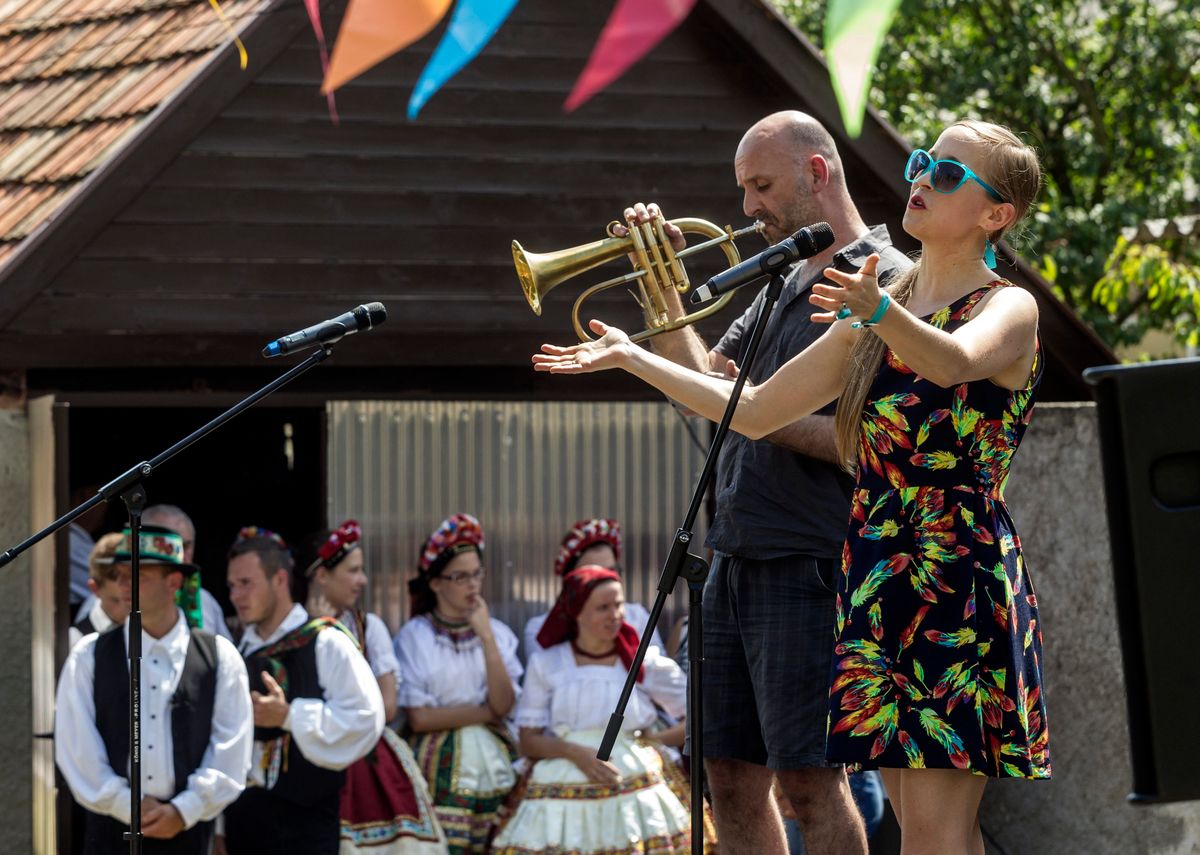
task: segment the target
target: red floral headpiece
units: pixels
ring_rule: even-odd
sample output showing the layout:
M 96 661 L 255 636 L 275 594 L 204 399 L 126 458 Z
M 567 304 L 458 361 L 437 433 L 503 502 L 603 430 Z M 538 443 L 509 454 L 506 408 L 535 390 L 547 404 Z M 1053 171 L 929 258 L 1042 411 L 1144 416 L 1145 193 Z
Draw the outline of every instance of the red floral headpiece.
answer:
M 596 518 L 577 521 L 563 539 L 554 569 L 556 574 L 561 576 L 573 562 L 577 561 L 584 551 L 599 543 L 608 544 L 613 550 L 618 561 L 621 555 L 621 526 L 615 519 Z
M 317 550 L 317 558 L 306 571 L 306 575 L 312 575 L 319 566 L 331 569 L 341 562 L 349 553 L 358 548 L 362 533 L 360 524 L 354 520 L 346 520 L 337 529 L 333 530 Z
M 448 553 L 455 554 L 473 548 L 482 554 L 485 543 L 484 535 L 479 521 L 469 514 L 457 513 L 442 522 L 426 542 L 419 559 L 419 571 L 423 574 L 428 573 L 430 569 L 437 561 Z

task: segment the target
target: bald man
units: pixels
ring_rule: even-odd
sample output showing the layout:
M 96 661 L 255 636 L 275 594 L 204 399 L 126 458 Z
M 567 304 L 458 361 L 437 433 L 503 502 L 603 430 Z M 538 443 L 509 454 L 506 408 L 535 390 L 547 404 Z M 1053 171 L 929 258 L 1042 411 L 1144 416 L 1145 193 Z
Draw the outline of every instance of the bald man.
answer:
M 191 563 L 194 559 L 196 533 L 195 526 L 189 515 L 177 506 L 168 504 L 157 504 L 144 509 L 142 520 L 146 524 L 162 526 L 179 534 L 183 538 L 185 562 Z M 219 602 L 206 588 L 200 588 L 201 620 L 203 629 L 232 641 L 232 636 L 228 628 Z
M 832 405 L 759 441 L 730 432 L 718 464 L 716 511 L 706 543 L 716 554 L 704 596 L 704 749 L 722 852 L 787 853 L 784 831 L 770 786 L 776 776 L 795 811 L 810 853 L 866 853 L 866 839 L 843 769 L 825 761 L 826 720 L 835 611 L 834 588 L 847 526 L 853 481 L 837 459 Z M 885 225 L 867 226 L 850 197 L 843 164 L 828 130 L 809 115 L 789 110 L 767 116 L 746 131 L 735 153 L 734 168 L 746 215 L 763 223 L 765 240 L 771 245 L 816 222 L 829 222 L 836 238 L 831 248 L 791 269 L 747 382 L 760 384 L 829 328 L 812 322 L 807 293 L 826 267 L 856 272 L 871 253 L 880 253 L 879 274 L 884 285 L 912 265 L 893 245 Z M 691 326 L 651 339 L 656 352 L 684 366 L 736 377 L 765 294 L 766 287 L 711 349 Z M 626 222 L 647 222 L 659 207 L 639 203 L 625 210 Z M 676 249 L 684 247 L 682 234 L 668 225 Z M 677 297 L 667 292 L 672 312 L 683 313 Z

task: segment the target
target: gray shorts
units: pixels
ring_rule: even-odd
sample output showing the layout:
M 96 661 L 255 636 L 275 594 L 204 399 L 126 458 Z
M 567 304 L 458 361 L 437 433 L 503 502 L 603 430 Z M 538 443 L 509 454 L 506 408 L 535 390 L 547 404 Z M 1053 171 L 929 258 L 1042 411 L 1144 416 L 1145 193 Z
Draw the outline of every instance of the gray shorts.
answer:
M 835 560 L 796 556 L 760 561 L 717 554 L 704 593 L 704 664 L 703 668 L 704 754 L 706 758 L 736 759 L 778 770 L 829 766 L 825 759 L 829 682 L 835 618 Z

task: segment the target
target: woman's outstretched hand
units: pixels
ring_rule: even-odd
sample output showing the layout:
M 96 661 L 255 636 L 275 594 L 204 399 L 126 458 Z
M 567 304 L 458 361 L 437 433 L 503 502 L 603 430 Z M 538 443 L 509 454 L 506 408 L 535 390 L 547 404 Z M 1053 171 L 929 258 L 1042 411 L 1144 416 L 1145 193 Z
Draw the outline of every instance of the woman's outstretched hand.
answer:
M 834 284 L 830 285 L 818 283 L 812 286 L 809 303 L 827 310 L 821 313 L 815 313 L 810 317 L 814 322 L 832 323 L 843 318 L 853 316 L 863 319 L 870 318 L 879 306 L 882 295 L 876 276 L 879 254 L 871 254 L 857 274 L 848 274 L 829 267 L 824 272 L 825 277 Z M 843 311 L 839 319 L 838 314 L 845 307 L 849 312 Z
M 591 320 L 588 327 L 600 337 L 596 340 L 567 347 L 545 344 L 541 346 L 542 353 L 533 355 L 532 362 L 536 371 L 566 374 L 581 374 L 621 367 L 634 346 L 627 335 L 619 329 L 609 326 L 598 320 Z

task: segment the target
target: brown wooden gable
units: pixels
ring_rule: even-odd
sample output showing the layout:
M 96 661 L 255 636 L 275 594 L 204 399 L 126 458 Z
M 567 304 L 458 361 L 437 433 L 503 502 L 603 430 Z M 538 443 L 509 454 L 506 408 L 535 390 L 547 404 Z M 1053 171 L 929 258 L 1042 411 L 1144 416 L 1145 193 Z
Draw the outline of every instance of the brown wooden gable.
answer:
M 94 179 L 93 192 L 31 252 L 23 252 L 0 276 L 0 364 L 29 367 L 257 365 L 265 341 L 368 300 L 381 300 L 391 311 L 387 325 L 339 346 L 336 363 L 345 366 L 522 366 L 541 340 L 567 340 L 569 307 L 582 286 L 601 277 L 589 274 L 551 294 L 541 319 L 528 310 L 513 273 L 508 246 L 514 237 L 536 252 L 594 240 L 628 201 L 658 199 L 669 214 L 744 225 L 730 161 L 744 128 L 772 110 L 799 107 L 840 128 L 823 66 L 815 52 L 759 0 L 706 0 L 677 32 L 604 93 L 569 117 L 560 108 L 609 11 L 609 4 L 524 0 L 485 51 L 433 98 L 415 123 L 404 118 L 408 96 L 442 29 L 348 85 L 336 98 L 341 124 L 333 125 L 317 89 L 321 73 L 316 47 L 298 3 L 276 9 L 271 26 L 246 32 L 252 67 L 247 74 L 217 63 L 125 151 L 125 159 Z M 869 222 L 887 221 L 899 241 L 905 187 L 898 177 L 905 148 L 885 124 L 869 120 L 861 141 L 839 140 L 855 197 Z M 1076 369 L 1112 358 L 1026 268 L 1018 273 L 1042 300 L 1052 385 L 1061 397 L 1082 397 Z M 594 313 L 635 323 L 628 296 L 616 292 L 593 303 Z M 729 310 L 703 326 L 711 342 L 734 316 Z M 717 269 L 720 254 L 692 268 L 698 278 Z M 326 31 L 335 33 L 339 11 L 326 14 Z

